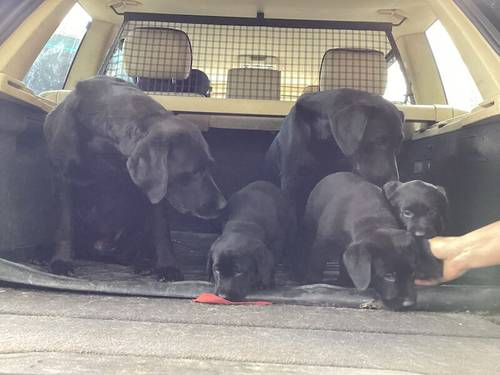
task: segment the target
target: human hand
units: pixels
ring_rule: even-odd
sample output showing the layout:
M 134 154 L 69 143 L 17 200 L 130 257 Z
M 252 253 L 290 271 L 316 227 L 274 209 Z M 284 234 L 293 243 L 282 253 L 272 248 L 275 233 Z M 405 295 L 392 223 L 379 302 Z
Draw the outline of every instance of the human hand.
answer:
M 469 251 L 460 247 L 459 243 L 456 237 L 437 237 L 430 240 L 429 241 L 431 252 L 436 258 L 443 261 L 443 275 L 438 279 L 415 279 L 415 285 L 428 286 L 436 285 L 456 279 L 463 275 L 469 269 L 468 265 Z

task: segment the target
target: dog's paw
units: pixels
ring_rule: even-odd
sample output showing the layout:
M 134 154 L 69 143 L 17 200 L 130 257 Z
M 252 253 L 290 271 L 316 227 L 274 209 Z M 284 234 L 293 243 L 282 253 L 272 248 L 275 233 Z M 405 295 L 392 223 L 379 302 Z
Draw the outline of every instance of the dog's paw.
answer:
M 36 258 L 32 258 L 28 260 L 28 261 L 34 265 L 41 266 L 47 266 L 49 265 L 49 261 L 46 259 Z
M 339 277 L 336 280 L 334 284 L 337 286 L 345 287 L 346 288 L 350 288 L 354 287 L 354 284 L 350 277 L 341 273 Z
M 169 266 L 165 267 L 159 267 L 154 270 L 154 272 L 157 276 L 159 281 L 182 281 L 184 280 L 184 276 L 182 272 L 177 268 L 172 266 Z
M 275 283 L 274 279 L 270 280 L 268 282 L 260 281 L 255 284 L 255 289 L 258 290 L 267 290 L 274 289 L 275 287 Z
M 50 263 L 50 271 L 54 274 L 68 276 L 74 276 L 74 268 L 72 263 L 70 262 L 65 261 L 61 260 L 55 260 Z
M 361 309 L 366 309 L 379 310 L 384 309 L 384 305 L 382 301 L 378 300 L 371 300 L 360 304 L 359 307 Z
M 134 272 L 137 274 L 144 276 L 151 275 L 153 272 L 153 267 L 152 262 L 145 259 L 140 261 L 136 261 L 134 265 Z

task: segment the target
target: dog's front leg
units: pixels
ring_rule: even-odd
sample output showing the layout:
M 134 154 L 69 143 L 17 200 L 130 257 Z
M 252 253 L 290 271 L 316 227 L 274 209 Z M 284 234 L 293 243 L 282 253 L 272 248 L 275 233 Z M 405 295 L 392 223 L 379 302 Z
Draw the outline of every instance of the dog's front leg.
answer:
M 58 200 L 58 221 L 55 236 L 55 252 L 50 263 L 50 271 L 55 274 L 64 275 L 73 275 L 73 265 L 71 261 L 74 257 L 73 240 L 72 204 L 71 189 L 70 185 L 62 181 L 59 183 Z
M 161 202 L 152 206 L 153 214 L 153 230 L 154 244 L 156 256 L 156 261 L 154 271 L 158 276 L 161 281 L 179 281 L 184 279 L 184 277 L 177 265 L 177 262 L 175 258 L 173 246 L 170 235 L 170 228 L 168 220 L 168 212 L 166 207 Z

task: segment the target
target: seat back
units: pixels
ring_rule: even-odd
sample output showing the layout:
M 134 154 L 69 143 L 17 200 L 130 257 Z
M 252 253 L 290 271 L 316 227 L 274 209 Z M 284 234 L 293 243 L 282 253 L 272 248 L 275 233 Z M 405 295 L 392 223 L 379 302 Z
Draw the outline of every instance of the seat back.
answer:
M 361 90 L 380 95 L 384 94 L 387 82 L 387 64 L 383 53 L 377 50 L 365 49 L 357 49 L 335 48 L 327 51 L 324 55 L 321 63 L 319 85 L 321 91 L 343 88 L 348 88 Z
M 178 95 L 208 96 L 210 91 L 210 82 L 205 73 L 192 68 L 192 48 L 188 35 L 183 31 L 170 28 L 136 28 L 127 34 L 123 46 L 123 64 L 128 75 L 135 78 L 138 87 L 145 91 L 170 93 Z
M 275 100 L 280 100 L 281 73 L 279 70 L 255 68 L 233 68 L 228 71 L 226 98 L 256 99 Z

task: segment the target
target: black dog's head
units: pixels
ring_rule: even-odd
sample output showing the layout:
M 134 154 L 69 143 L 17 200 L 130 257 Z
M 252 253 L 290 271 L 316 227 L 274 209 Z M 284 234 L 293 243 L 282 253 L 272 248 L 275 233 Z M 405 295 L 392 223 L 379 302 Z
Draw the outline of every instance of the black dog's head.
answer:
M 355 90 L 343 89 L 311 94 L 304 94 L 297 102 L 298 111 L 309 111 L 314 113 L 309 120 L 312 130 L 316 137 L 324 140 L 333 137 L 344 155 L 350 158 L 354 171 L 376 185 L 381 186 L 388 181 L 398 179 L 398 171 L 396 159 L 403 137 L 402 127 L 405 115 L 397 109 L 393 104 L 379 96 Z
M 193 124 L 176 119 L 175 116 L 169 116 L 157 121 L 148 134 L 138 142 L 132 154 L 127 161 L 127 167 L 132 180 L 145 192 L 152 203 L 157 203 L 165 197 L 176 210 L 202 218 L 213 218 L 218 216 L 227 203 L 215 183 L 210 171 L 213 160 L 209 153 L 208 146 L 199 129 Z
M 272 257 L 261 242 L 256 240 L 252 240 L 235 235 L 219 238 L 212 246 L 208 255 L 207 270 L 209 281 L 213 281 L 215 285 L 214 288 L 217 295 L 232 301 L 242 301 L 250 291 L 261 286 L 264 280 L 269 279 L 273 261 Z
M 347 270 L 357 289 L 364 290 L 370 285 L 377 291 L 385 305 L 392 309 L 411 308 L 416 302 L 416 291 L 414 283 L 419 251 L 417 243 L 411 234 L 404 230 L 386 229 L 377 231 L 369 241 L 356 242 L 350 245 L 343 255 L 343 260 Z
M 386 183 L 383 187 L 384 193 L 394 212 L 406 229 L 416 237 L 431 238 L 439 234 L 443 230 L 446 214 L 448 202 L 445 190 L 440 186 L 433 185 L 419 180 L 415 180 L 404 183 L 397 181 L 393 181 Z

